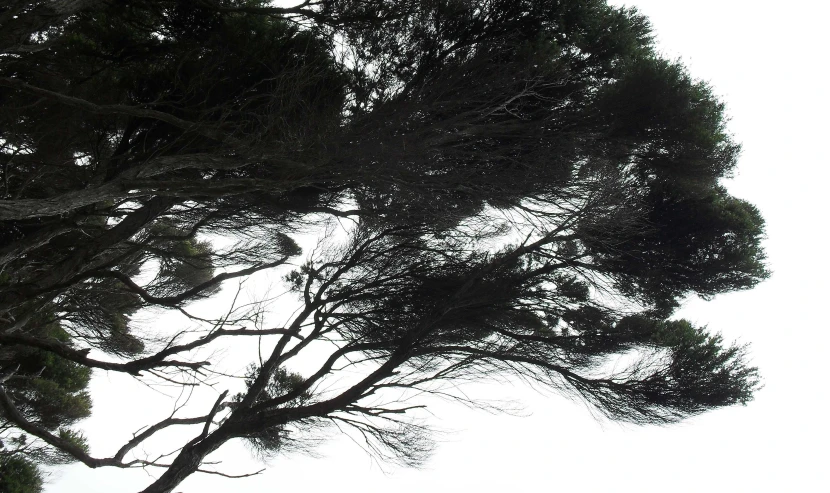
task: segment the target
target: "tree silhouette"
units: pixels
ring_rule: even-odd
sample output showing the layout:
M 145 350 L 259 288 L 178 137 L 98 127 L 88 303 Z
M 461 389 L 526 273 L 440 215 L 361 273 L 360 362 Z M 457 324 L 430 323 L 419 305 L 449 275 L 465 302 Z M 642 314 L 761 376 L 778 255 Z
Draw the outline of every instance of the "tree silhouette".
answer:
M 647 20 L 632 9 L 609 8 L 604 1 L 318 0 L 280 8 L 255 0 L 18 1 L 0 8 L 0 165 L 0 309 L 3 376 L 0 392 L 4 437 L 31 437 L 3 456 L 2 470 L 22 470 L 53 456 L 80 461 L 90 467 L 158 467 L 164 471 L 144 492 L 168 492 L 200 468 L 206 456 L 233 438 L 245 439 L 262 455 L 313 445 L 324 425 L 353 430 L 374 453 L 407 464 L 420 464 L 429 450 L 428 428 L 406 418 L 419 405 L 406 403 L 416 392 L 456 397 L 446 385 L 513 375 L 586 400 L 611 419 L 660 424 L 751 399 L 759 381 L 756 369 L 745 363 L 745 350 L 671 315 L 681 299 L 749 288 L 765 278 L 762 217 L 752 205 L 729 195 L 721 182 L 734 168 L 740 148 L 726 131 L 723 103 L 681 66 L 655 54 Z M 107 370 L 184 385 L 211 370 L 201 351 L 240 337 L 259 337 L 270 351 L 249 367 L 242 393 L 224 392 L 203 415 L 187 418 L 172 416 L 142 429 L 110 457 L 96 457 L 69 425 L 90 412 L 85 388 L 92 370 Z M 225 281 L 280 267 L 300 307 L 284 327 L 263 329 L 259 313 L 204 318 L 187 305 L 216 295 Z M 154 340 L 135 330 L 131 317 L 145 309 L 181 312 L 207 331 L 178 331 Z M 195 426 L 194 437 L 166 462 L 136 457 L 135 448 L 171 427 Z M 330 228 L 332 220 L 343 220 L 341 240 L 334 234 L 303 258 L 296 239 L 315 228 Z M 329 351 L 315 372 L 298 374 L 290 366 L 313 348 Z M 604 371 L 616 354 L 632 363 L 613 372 Z

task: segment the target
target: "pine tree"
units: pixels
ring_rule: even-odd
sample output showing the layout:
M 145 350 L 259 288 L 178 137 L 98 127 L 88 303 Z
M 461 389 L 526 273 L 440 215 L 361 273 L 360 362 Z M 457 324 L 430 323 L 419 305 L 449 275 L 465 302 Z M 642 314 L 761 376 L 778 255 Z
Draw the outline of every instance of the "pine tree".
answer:
M 633 9 L 607 7 L 604 1 L 326 0 L 279 8 L 257 0 L 178 0 L 115 2 L 19 2 L 0 8 L 0 160 L 3 189 L 0 206 L 0 340 L 7 379 L 0 386 L 0 408 L 9 433 L 30 435 L 47 449 L 94 467 L 162 466 L 165 470 L 145 492 L 169 492 L 198 468 L 206 456 L 232 438 L 245 438 L 263 455 L 310 444 L 315 429 L 332 423 L 357 430 L 373 451 L 406 464 L 419 464 L 430 448 L 426 429 L 405 419 L 408 410 L 389 396 L 397 391 L 437 392 L 440 384 L 514 375 L 584 399 L 610 418 L 638 423 L 664 423 L 751 399 L 760 377 L 746 362 L 745 349 L 671 315 L 682 299 L 750 288 L 765 278 L 762 217 L 753 205 L 731 196 L 722 183 L 734 169 L 740 149 L 727 131 L 723 104 L 680 64 L 655 53 L 648 21 Z M 263 337 L 271 349 L 245 376 L 246 390 L 229 398 L 226 393 L 201 417 L 164 419 L 139 433 L 111 457 L 96 458 L 68 425 L 90 412 L 85 387 L 94 368 L 168 379 L 208 371 L 197 350 L 240 336 Z M 208 320 L 190 312 L 188 303 L 214 296 L 225 282 L 292 262 L 298 266 L 284 277 L 300 305 L 288 326 L 265 330 L 246 317 Z M 206 333 L 169 333 L 163 341 L 147 340 L 130 319 L 147 308 L 180 312 L 210 328 Z M 169 427 L 188 425 L 202 429 L 165 465 L 130 458 L 135 447 Z M 302 260 L 296 237 L 332 219 L 348 219 L 347 240 L 323 244 Z M 304 376 L 291 371 L 292 358 L 322 344 L 332 351 L 316 372 Z M 640 357 L 621 372 L 597 375 L 609 358 L 623 353 Z M 327 385 L 343 371 L 362 375 L 345 390 L 334 391 Z

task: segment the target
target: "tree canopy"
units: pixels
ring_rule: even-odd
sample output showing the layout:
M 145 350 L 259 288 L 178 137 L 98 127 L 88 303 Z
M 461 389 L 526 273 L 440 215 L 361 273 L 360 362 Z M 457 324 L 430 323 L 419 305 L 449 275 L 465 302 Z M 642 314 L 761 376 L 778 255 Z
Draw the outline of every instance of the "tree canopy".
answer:
M 514 375 L 587 401 L 608 418 L 639 423 L 668 423 L 722 406 L 748 402 L 759 385 L 758 371 L 746 363 L 746 349 L 671 315 L 684 298 L 750 288 L 766 277 L 763 218 L 753 205 L 730 195 L 723 183 L 736 166 L 740 148 L 727 130 L 724 104 L 678 62 L 664 59 L 655 51 L 648 21 L 634 9 L 609 7 L 604 0 L 310 0 L 285 8 L 260 0 L 13 0 L 0 7 L 0 408 L 0 491 L 38 491 L 41 480 L 35 465 L 79 461 L 90 467 L 153 467 L 163 471 L 143 492 L 168 492 L 201 468 L 206 456 L 230 440 L 243 439 L 262 455 L 311 446 L 315 430 L 333 424 L 356 432 L 380 456 L 415 466 L 429 453 L 428 429 L 407 418 L 414 410 L 399 397 L 417 392 L 463 398 L 444 391 L 445 385 Z M 91 413 L 87 387 L 92 371 L 124 372 L 144 381 L 189 385 L 214 371 L 199 351 L 246 337 L 259 337 L 267 351 L 252 363 L 237 394 L 226 391 L 197 417 L 174 416 L 148 426 L 109 457 L 89 449 L 76 423 Z M 257 311 L 211 319 L 192 312 L 190 303 L 219 295 L 225 282 L 276 268 L 299 307 L 283 327 L 265 328 Z M 136 447 L 174 427 L 192 427 L 194 436 L 164 463 L 135 456 Z M 135 328 L 134 317 L 149 310 L 181 313 L 204 330 L 172 329 L 152 339 Z M 315 372 L 299 373 L 291 366 L 312 348 L 328 351 Z M 312 231 L 329 231 L 330 237 L 304 254 L 299 237 Z M 622 356 L 628 365 L 609 372 L 607 363 Z

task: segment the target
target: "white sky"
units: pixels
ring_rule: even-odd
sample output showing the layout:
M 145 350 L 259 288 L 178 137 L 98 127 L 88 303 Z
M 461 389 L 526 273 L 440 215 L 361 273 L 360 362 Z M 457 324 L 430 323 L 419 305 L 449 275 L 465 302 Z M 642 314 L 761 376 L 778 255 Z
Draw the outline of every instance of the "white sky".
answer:
M 823 287 L 830 273 L 823 258 L 828 169 L 826 154 L 828 105 L 825 25 L 830 9 L 826 2 L 806 0 L 785 2 L 738 0 L 644 0 L 624 3 L 637 6 L 651 19 L 661 50 L 671 58 L 681 57 L 694 76 L 709 81 L 728 104 L 732 131 L 744 146 L 737 177 L 728 184 L 732 194 L 757 204 L 768 222 L 766 247 L 774 277 L 752 291 L 720 296 L 711 302 L 689 301 L 680 315 L 724 333 L 725 337 L 751 343 L 753 362 L 760 367 L 766 386 L 748 406 L 716 411 L 672 427 L 636 427 L 596 421 L 582 404 L 512 386 L 478 388 L 478 396 L 520 399 L 530 417 L 494 416 L 449 404 L 436 407 L 430 423 L 449 431 L 424 469 L 379 468 L 362 450 L 345 440 L 332 440 L 318 450 L 324 457 L 282 456 L 271 462 L 263 475 L 237 480 L 201 475 L 189 479 L 175 491 L 208 493 L 229 491 L 335 491 L 349 493 L 446 491 L 452 489 L 492 492 L 554 489 L 569 492 L 699 492 L 826 491 L 828 482 L 826 442 L 830 437 L 825 411 L 827 390 L 824 375 L 828 330 Z M 87 427 L 95 454 L 108 454 L 136 428 L 126 422 L 150 423 L 154 412 L 167 413 L 173 404 L 158 394 L 142 392 L 139 402 L 117 390 L 135 388 L 122 375 L 99 376 L 94 383 L 95 415 L 114 419 L 105 426 L 94 418 Z M 104 469 L 92 471 L 77 464 L 54 472 L 47 492 L 136 492 L 151 480 L 144 472 Z M 225 472 L 244 473 L 260 469 L 242 446 L 231 444 L 220 450 Z

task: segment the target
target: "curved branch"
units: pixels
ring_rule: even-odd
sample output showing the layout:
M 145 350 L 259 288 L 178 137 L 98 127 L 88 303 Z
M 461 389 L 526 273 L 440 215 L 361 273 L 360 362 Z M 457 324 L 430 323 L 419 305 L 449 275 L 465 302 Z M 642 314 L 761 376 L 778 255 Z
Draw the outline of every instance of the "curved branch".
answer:
M 115 114 L 159 120 L 181 129 L 192 131 L 215 140 L 228 143 L 237 143 L 235 139 L 214 128 L 185 120 L 164 112 L 122 104 L 100 105 L 89 101 L 32 85 L 17 79 L 6 77 L 0 77 L 0 85 L 13 88 L 55 100 L 65 105 L 96 114 Z
M 102 271 L 90 273 L 86 277 L 90 278 L 101 277 L 113 278 L 119 281 L 123 284 L 131 291 L 139 295 L 148 303 L 175 308 L 182 302 L 189 299 L 205 290 L 221 283 L 226 280 L 245 276 L 270 268 L 276 267 L 285 263 L 289 257 L 288 256 L 276 261 L 247 268 L 238 271 L 222 273 L 198 285 L 175 296 L 161 297 L 156 297 L 134 282 L 129 276 L 117 271 Z
M 118 461 L 122 461 L 126 454 L 142 442 L 160 430 L 173 425 L 182 425 L 199 424 L 203 422 L 209 423 L 212 418 L 209 416 L 203 416 L 192 418 L 168 418 L 151 426 L 141 433 L 136 435 L 128 442 L 117 451 L 113 458 Z
M 2 385 L 0 385 L 0 407 L 3 411 L 4 417 L 13 423 L 19 428 L 24 431 L 39 438 L 48 444 L 66 453 L 91 468 L 96 468 L 106 466 L 125 467 L 129 467 L 130 464 L 125 464 L 120 461 L 113 458 L 107 458 L 101 459 L 92 457 L 76 444 L 57 436 L 56 436 L 43 427 L 26 419 L 15 406 L 11 399 L 6 392 Z
M 142 371 L 159 368 L 185 368 L 196 370 L 209 363 L 205 362 L 163 361 L 166 356 L 205 344 L 209 341 L 199 344 L 189 344 L 187 348 L 176 351 L 165 350 L 163 356 L 158 356 L 162 353 L 125 363 L 107 362 L 88 357 L 89 349 L 76 349 L 56 340 L 49 340 L 23 335 L 0 333 L 0 342 L 4 345 L 23 345 L 51 352 L 63 358 L 85 366 L 111 371 L 117 371 L 137 375 Z
M 209 365 L 209 362 L 189 362 L 165 360 L 169 356 L 191 350 L 205 345 L 223 336 L 257 336 L 283 334 L 303 339 L 296 331 L 280 328 L 271 329 L 218 329 L 201 338 L 188 343 L 169 347 L 150 356 L 123 363 L 101 361 L 88 357 L 89 349 L 76 349 L 57 340 L 48 340 L 30 336 L 5 333 L 0 333 L 0 343 L 7 345 L 19 344 L 48 351 L 68 360 L 93 368 L 97 368 L 110 371 L 117 371 L 137 375 L 142 371 L 161 368 L 185 368 L 193 370 L 197 370 L 204 366 Z

